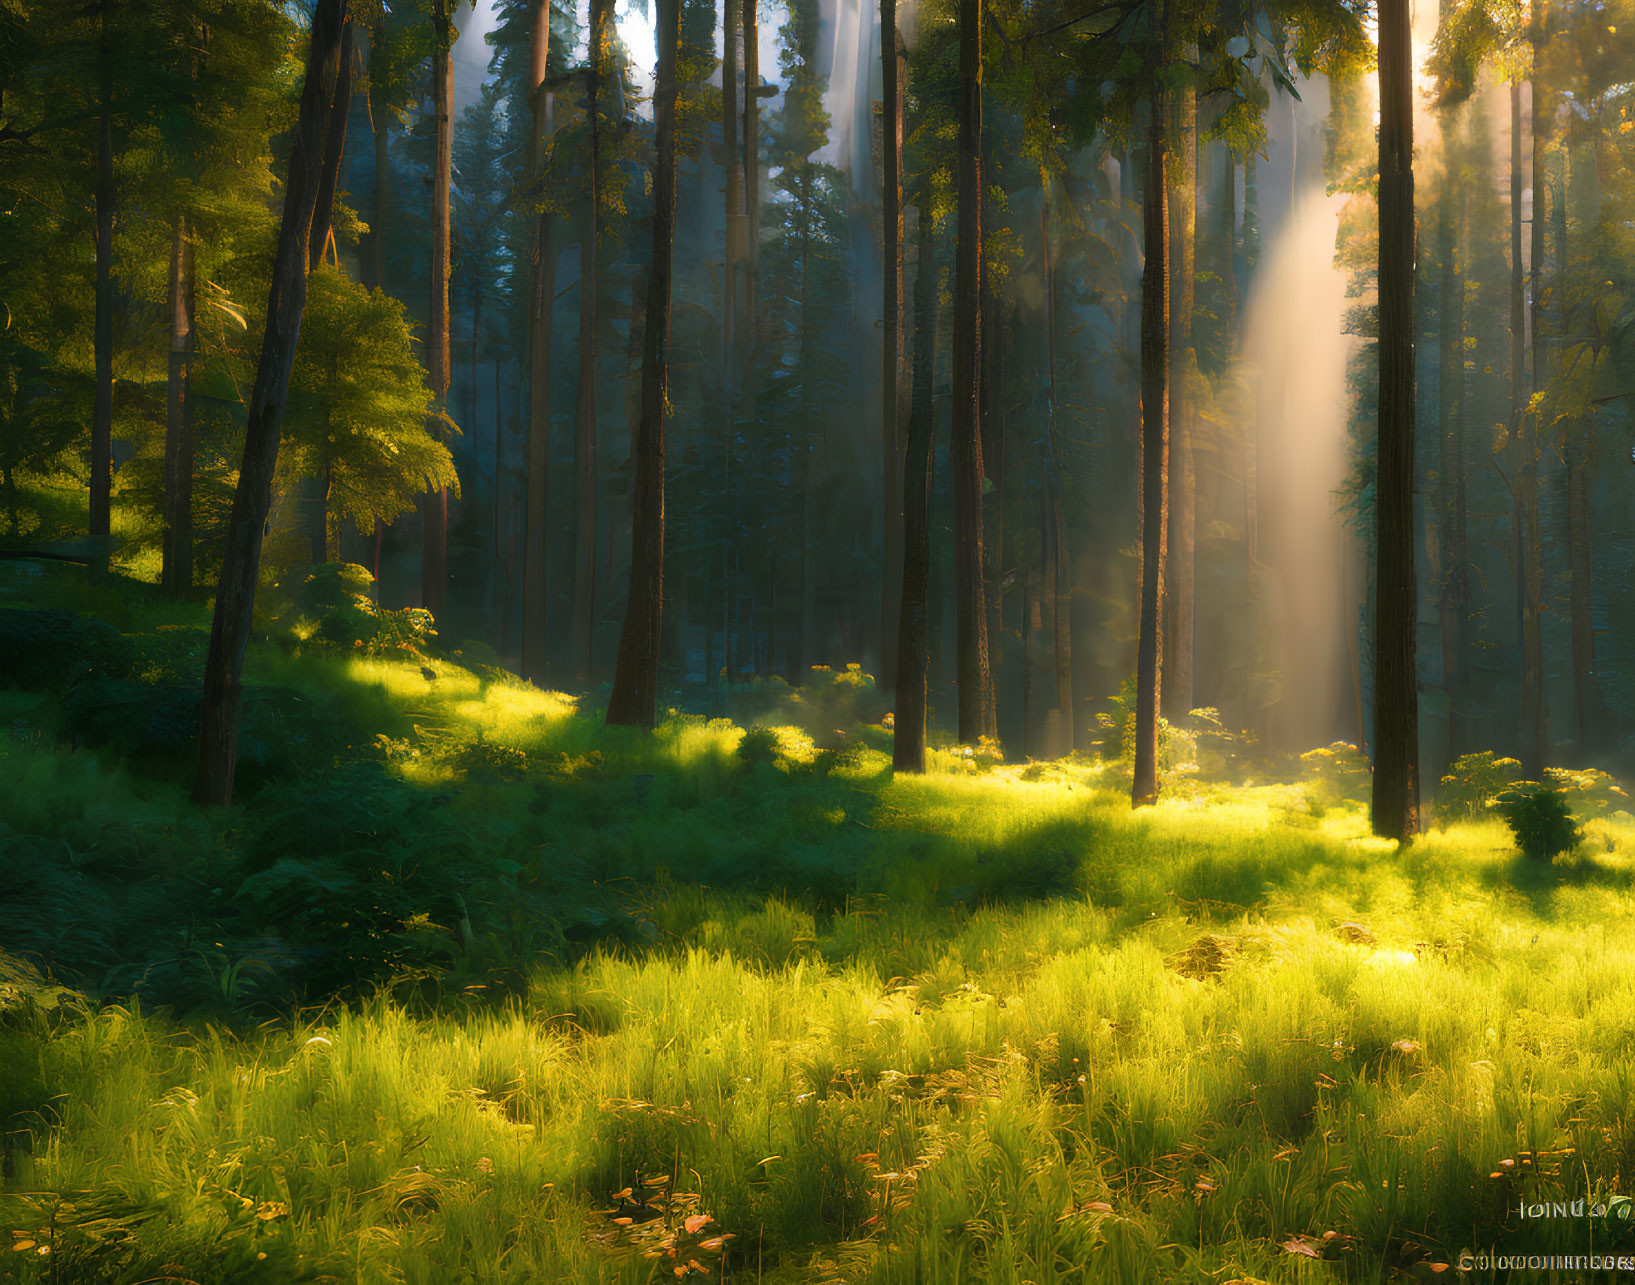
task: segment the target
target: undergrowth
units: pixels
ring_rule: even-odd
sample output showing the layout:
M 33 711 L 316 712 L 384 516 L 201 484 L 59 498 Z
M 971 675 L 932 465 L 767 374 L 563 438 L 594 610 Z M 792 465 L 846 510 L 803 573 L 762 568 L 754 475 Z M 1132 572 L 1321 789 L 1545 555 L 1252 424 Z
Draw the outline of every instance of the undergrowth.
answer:
M 1330 746 L 1297 777 L 1252 786 L 1191 783 L 1132 815 L 1116 767 L 1089 760 L 1010 766 L 939 751 L 925 777 L 892 777 L 877 723 L 798 727 L 781 692 L 757 727 L 675 713 L 651 736 L 602 727 L 594 711 L 449 652 L 260 644 L 246 677 L 264 695 L 266 762 L 229 815 L 205 816 L 185 803 L 185 753 L 134 755 L 120 718 L 93 719 L 69 696 L 106 681 L 159 691 L 194 662 L 185 611 L 135 600 L 98 629 L 74 613 L 22 623 L 87 645 L 68 660 L 0 631 L 40 674 L 0 691 L 0 939 L 15 958 L 0 957 L 0 1278 L 30 1281 L 1312 1281 L 1434 1278 L 1466 1248 L 1582 1253 L 1624 1244 L 1621 1219 L 1522 1219 L 1519 1206 L 1579 1199 L 1615 1208 L 1634 1182 L 1634 823 L 1605 779 L 1582 785 L 1583 843 L 1553 864 L 1521 858 L 1499 818 L 1476 804 L 1405 851 L 1368 836 L 1355 754 Z M 31 581 L 0 606 L 67 611 Z M 824 701 L 862 700 L 856 677 L 830 687 Z

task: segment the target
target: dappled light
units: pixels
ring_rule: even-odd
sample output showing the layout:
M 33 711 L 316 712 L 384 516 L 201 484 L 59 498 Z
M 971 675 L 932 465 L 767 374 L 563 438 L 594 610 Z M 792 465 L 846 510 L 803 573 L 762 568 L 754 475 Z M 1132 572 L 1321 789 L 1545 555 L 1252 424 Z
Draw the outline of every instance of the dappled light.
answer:
M 118 0 L 0 0 L 0 1280 L 23 1285 L 1198 1285 L 1592 1280 L 1635 1269 L 1635 283 L 1635 0 L 1247 0 Z

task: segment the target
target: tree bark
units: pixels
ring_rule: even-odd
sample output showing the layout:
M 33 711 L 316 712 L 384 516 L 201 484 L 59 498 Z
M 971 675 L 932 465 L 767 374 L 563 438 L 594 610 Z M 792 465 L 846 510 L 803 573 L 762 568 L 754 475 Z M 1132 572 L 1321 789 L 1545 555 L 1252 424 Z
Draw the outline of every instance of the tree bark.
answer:
M 1051 238 L 1051 192 L 1048 173 L 1041 169 L 1041 234 L 1048 383 L 1047 442 L 1043 481 L 1044 500 L 1041 527 L 1042 550 L 1049 549 L 1049 557 L 1042 567 L 1042 575 L 1050 577 L 1046 591 L 1052 603 L 1052 649 L 1060 732 L 1070 753 L 1076 744 L 1071 655 L 1071 564 L 1065 517 L 1064 474 L 1056 425 L 1059 393 L 1056 353 L 1056 306 L 1054 261 Z
M 1170 285 L 1167 146 L 1163 98 L 1156 93 L 1150 98 L 1147 183 L 1143 197 L 1144 249 L 1141 322 L 1142 441 L 1141 462 L 1141 581 L 1136 683 L 1136 741 L 1133 766 L 1132 805 L 1139 808 L 1156 802 L 1158 794 L 1158 726 L 1162 680 L 1161 616 L 1168 531 L 1168 486 Z
M 956 192 L 958 219 L 954 305 L 952 472 L 954 497 L 956 648 L 959 741 L 965 745 L 995 735 L 995 713 L 992 701 L 983 574 L 982 467 L 980 428 L 982 370 L 982 175 L 981 152 L 982 112 L 982 10 L 978 0 L 959 0 L 959 90 Z
M 551 335 L 556 263 L 550 214 L 539 212 L 534 219 L 528 326 L 528 409 L 526 463 L 526 495 L 522 587 L 522 675 L 541 686 L 547 680 L 547 497 L 550 423 Z M 546 81 L 551 0 L 535 0 L 530 67 L 532 117 L 527 168 L 535 202 L 542 199 L 537 185 L 543 182 L 544 147 L 550 126 Z
M 432 185 L 431 227 L 432 235 L 431 293 L 427 339 L 428 371 L 435 402 L 431 431 L 440 441 L 443 436 L 442 413 L 446 413 L 450 384 L 449 281 L 450 269 L 450 196 L 452 160 L 453 44 L 454 32 L 449 0 L 435 0 L 432 69 L 433 110 L 437 127 Z M 442 616 L 446 599 L 447 573 L 447 488 L 440 488 L 422 497 L 422 604 L 436 619 Z
M 1191 405 L 1187 396 L 1189 375 L 1195 365 L 1193 326 L 1195 288 L 1197 117 L 1196 90 L 1190 79 L 1176 88 L 1174 95 L 1174 169 L 1170 176 L 1170 215 L 1172 250 L 1171 310 L 1169 348 L 1170 370 L 1170 504 L 1166 592 L 1163 692 L 1165 711 L 1172 722 L 1183 720 L 1194 706 L 1193 675 L 1195 625 L 1195 553 L 1196 497 Z
M 371 101 L 370 110 L 374 147 L 373 212 L 370 230 L 370 244 L 372 287 L 383 291 L 387 289 L 387 241 L 388 213 L 391 195 L 390 134 L 390 112 L 384 102 L 377 105 Z M 370 41 L 371 76 L 368 83 L 373 96 L 374 76 L 375 40 Z
M 915 317 L 911 404 L 904 467 L 904 560 L 898 627 L 897 670 L 895 680 L 893 770 L 919 773 L 925 771 L 925 749 L 929 635 L 928 596 L 930 565 L 930 510 L 934 461 L 932 386 L 936 343 L 937 289 L 930 204 L 922 199 L 919 205 L 914 299 Z
M 609 725 L 630 725 L 651 728 L 656 720 L 661 636 L 665 518 L 665 424 L 676 185 L 676 65 L 680 25 L 680 0 L 657 0 L 655 34 L 658 57 L 655 91 L 656 158 L 655 162 L 652 272 L 647 293 L 642 376 L 642 415 L 635 449 L 634 510 L 629 598 L 620 641 L 615 679 L 605 721 Z
M 591 0 L 590 79 L 587 110 L 589 119 L 588 196 L 580 253 L 579 365 L 575 423 L 576 511 L 572 653 L 575 683 L 586 689 L 592 684 L 596 585 L 596 539 L 597 433 L 596 396 L 598 257 L 600 206 L 600 88 L 606 72 L 612 14 L 611 0 Z
M 758 24 L 758 0 L 740 0 L 743 34 L 743 162 L 746 223 L 745 270 L 743 312 L 740 322 L 745 345 L 753 344 L 755 300 L 755 278 L 758 270 L 759 248 L 759 90 L 760 86 Z
M 723 418 L 723 510 L 733 514 L 732 470 L 735 442 L 735 404 L 738 392 L 739 318 L 746 305 L 749 221 L 744 192 L 743 155 L 740 145 L 740 86 L 738 53 L 743 34 L 739 0 L 722 0 L 722 130 L 725 174 L 724 249 L 721 353 L 720 357 L 721 403 Z M 735 583 L 732 571 L 733 542 L 730 530 L 723 536 L 721 552 L 721 617 L 725 657 L 722 667 L 730 680 L 733 666 L 732 608 Z M 706 626 L 707 680 L 713 695 L 719 680 L 713 656 L 714 621 Z
M 1518 471 L 1518 498 L 1521 509 L 1522 649 L 1522 772 L 1528 780 L 1542 780 L 1547 758 L 1548 730 L 1545 706 L 1542 630 L 1543 600 L 1543 555 L 1540 534 L 1540 478 L 1545 456 L 1540 415 L 1522 404 L 1518 424 L 1521 461 Z M 1541 0 L 1533 9 L 1533 42 L 1531 183 L 1533 195 L 1530 235 L 1531 392 L 1542 392 L 1548 381 L 1547 347 L 1544 341 L 1544 276 L 1546 215 L 1548 200 L 1546 169 L 1554 102 L 1543 81 L 1540 68 L 1548 24 L 1548 0 Z
M 882 99 L 886 116 L 882 145 L 883 257 L 881 426 L 883 488 L 881 658 L 882 687 L 889 691 L 895 680 L 904 519 L 903 500 L 903 443 L 899 424 L 904 294 L 903 260 L 902 155 L 904 136 L 904 88 L 906 61 L 896 23 L 896 0 L 879 0 L 882 61 Z
M 186 596 L 193 585 L 193 541 L 191 500 L 194 460 L 192 403 L 188 393 L 193 344 L 193 247 L 187 236 L 185 216 L 178 216 L 173 233 L 168 306 L 170 325 L 164 484 L 164 540 L 162 552 L 161 585 L 168 597 Z
M 1575 720 L 1575 749 L 1580 765 L 1587 765 L 1593 747 L 1592 712 L 1595 708 L 1594 643 L 1591 590 L 1592 585 L 1591 526 L 1589 496 L 1589 471 L 1594 459 L 1594 441 L 1591 426 L 1578 422 L 1569 428 L 1567 465 L 1571 646 L 1574 686 Z
M 1415 393 L 1414 294 L 1416 272 L 1412 158 L 1412 68 L 1408 0 L 1382 0 L 1380 11 L 1379 245 L 1379 399 L 1376 519 L 1376 593 L 1374 717 L 1375 747 L 1371 818 L 1374 834 L 1407 843 L 1418 829 L 1418 727 L 1416 651 L 1417 601 L 1413 513 Z
M 99 57 L 100 100 L 97 118 L 97 148 L 95 194 L 94 388 L 91 433 L 91 475 L 89 499 L 89 533 L 92 538 L 111 535 L 113 350 L 113 291 L 111 273 L 116 199 L 113 132 L 113 54 L 108 24 L 109 0 L 102 0 Z
M 1457 248 L 1461 223 L 1461 193 L 1450 164 L 1448 186 L 1440 201 L 1438 239 L 1440 264 L 1439 303 L 1439 387 L 1440 429 L 1439 494 L 1442 526 L 1439 606 L 1443 680 L 1448 700 L 1448 762 L 1462 754 L 1463 732 L 1461 724 L 1468 685 L 1468 643 L 1465 629 L 1469 598 L 1464 430 L 1464 275 L 1459 269 Z M 1443 118 L 1443 148 L 1448 153 L 1458 145 L 1453 116 Z
M 315 270 L 322 261 L 331 238 L 332 211 L 344 154 L 353 80 L 353 31 L 349 22 L 343 30 L 336 81 L 329 111 L 324 145 L 325 160 L 308 242 L 308 272 Z
M 311 43 L 285 193 L 261 354 L 248 408 L 244 454 L 230 520 L 224 563 L 216 597 L 204 683 L 198 757 L 192 792 L 195 804 L 229 806 L 236 764 L 241 665 L 250 636 L 262 538 L 270 505 L 282 418 L 306 295 L 308 239 L 325 165 L 338 162 L 338 156 L 326 155 L 324 139 L 339 69 L 342 38 L 347 21 L 347 0 L 320 0 L 312 24 Z

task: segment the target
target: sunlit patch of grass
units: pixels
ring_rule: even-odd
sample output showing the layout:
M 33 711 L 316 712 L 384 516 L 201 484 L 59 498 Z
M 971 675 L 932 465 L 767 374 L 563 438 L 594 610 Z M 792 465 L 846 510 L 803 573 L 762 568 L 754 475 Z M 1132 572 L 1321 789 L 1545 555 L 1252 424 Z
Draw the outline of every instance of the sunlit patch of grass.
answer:
M 1581 848 L 1552 863 L 1518 855 L 1503 823 L 1486 815 L 1422 835 L 1410 848 L 1374 839 L 1357 800 L 1316 779 L 1238 787 L 1200 781 L 1132 812 L 1115 774 L 1082 762 L 997 766 L 938 751 L 924 777 L 892 777 L 880 747 L 850 732 L 813 737 L 678 713 L 651 735 L 606 726 L 583 701 L 438 659 L 256 653 L 253 676 L 352 728 L 392 769 L 340 779 L 359 804 L 341 837 L 371 868 L 328 868 L 330 853 L 288 852 L 314 891 L 304 913 L 330 912 L 374 875 L 371 836 L 380 836 L 379 892 L 456 870 L 448 906 L 403 908 L 436 961 L 395 980 L 379 997 L 233 1029 L 112 1008 L 23 1016 L 0 1029 L 0 1073 L 12 1115 L 0 1210 L 10 1230 L 48 1246 L 35 1279 L 652 1280 L 697 1259 L 695 1278 L 768 1281 L 1385 1279 L 1417 1259 L 1447 1263 L 1465 1246 L 1501 1243 L 1516 1253 L 1587 1249 L 1585 1226 L 1517 1222 L 1516 1202 L 1627 1192 L 1635 1173 L 1635 819 L 1614 809 L 1590 816 Z M 66 843 L 75 876 L 111 850 L 142 857 L 143 876 L 184 860 L 181 798 L 89 755 L 0 739 L 8 784 L 5 823 L 34 842 Z M 203 900 L 241 854 L 323 846 L 326 830 L 301 805 L 317 777 L 273 784 L 262 799 L 282 800 L 266 835 L 242 812 L 231 857 L 199 838 L 185 886 Z M 33 717 L 49 702 L 0 704 L 0 718 Z

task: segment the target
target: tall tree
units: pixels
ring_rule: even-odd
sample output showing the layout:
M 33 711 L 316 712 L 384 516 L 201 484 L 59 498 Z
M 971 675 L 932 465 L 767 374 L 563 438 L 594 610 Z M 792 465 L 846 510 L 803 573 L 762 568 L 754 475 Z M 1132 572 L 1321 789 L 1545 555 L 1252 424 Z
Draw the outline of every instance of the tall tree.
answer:
M 893 739 L 893 770 L 922 773 L 925 768 L 925 744 L 928 662 L 928 592 L 931 561 L 930 514 L 934 459 L 934 421 L 932 385 L 936 345 L 937 289 L 931 207 L 923 190 L 919 201 L 914 296 L 915 315 L 911 405 L 904 466 L 904 560 L 899 615 Z
M 591 0 L 587 104 L 588 140 L 587 161 L 587 192 L 580 245 L 579 326 L 579 357 L 575 423 L 575 491 L 576 499 L 574 588 L 572 624 L 572 663 L 576 683 L 587 688 L 593 680 L 593 636 L 595 623 L 597 442 L 596 400 L 598 251 L 602 198 L 601 163 L 601 90 L 606 81 L 612 36 L 612 0 Z
M 1413 71 L 1408 0 L 1381 0 L 1379 16 L 1379 405 L 1376 489 L 1376 565 L 1374 723 L 1375 734 L 1371 818 L 1374 834 L 1408 843 L 1418 829 L 1418 710 L 1416 648 L 1417 599 L 1413 515 L 1415 395 L 1414 310 L 1415 279 L 1412 147 Z
M 1447 757 L 1450 762 L 1463 753 L 1463 720 L 1469 683 L 1469 648 L 1466 632 L 1469 598 L 1468 506 L 1467 498 L 1464 409 L 1465 276 L 1460 261 L 1463 179 L 1459 171 L 1459 108 L 1455 105 L 1444 110 L 1441 133 L 1445 163 L 1444 188 L 1438 203 L 1438 374 L 1439 436 L 1438 493 L 1440 525 L 1438 601 L 1442 652 L 1442 672 L 1448 705 Z
M 1043 590 L 1052 603 L 1052 655 L 1055 674 L 1060 743 L 1071 753 L 1076 740 L 1071 648 L 1071 607 L 1072 587 L 1071 554 L 1066 531 L 1064 470 L 1057 424 L 1060 401 L 1058 381 L 1056 329 L 1056 276 L 1051 237 L 1052 198 L 1049 170 L 1041 168 L 1041 237 L 1046 327 L 1045 352 L 1049 394 L 1041 528 L 1042 575 L 1048 578 Z
M 269 294 L 262 350 L 248 408 L 244 454 L 228 532 L 228 542 L 214 610 L 204 682 L 198 757 L 191 797 L 196 803 L 226 807 L 231 801 L 236 762 L 240 685 L 244 655 L 250 636 L 262 541 L 271 500 L 281 424 L 306 295 L 309 235 L 327 167 L 339 167 L 340 155 L 325 149 L 330 113 L 348 111 L 349 103 L 336 100 L 349 0 L 319 0 L 312 23 L 310 45 Z
M 1172 722 L 1185 718 L 1193 706 L 1193 662 L 1195 627 L 1195 555 L 1196 501 L 1192 408 L 1187 393 L 1196 361 L 1193 335 L 1197 198 L 1197 91 L 1190 77 L 1181 80 L 1171 91 L 1174 166 L 1170 178 L 1170 210 L 1172 266 L 1169 350 L 1170 372 L 1170 524 L 1166 573 L 1166 632 L 1163 650 L 1163 704 Z M 1183 61 L 1196 61 L 1197 49 L 1184 50 Z
M 880 670 L 887 686 L 895 682 L 904 513 L 902 483 L 903 445 L 899 422 L 900 416 L 904 302 L 902 179 L 906 55 L 896 23 L 896 0 L 880 0 L 880 34 L 882 69 L 882 100 L 885 116 L 882 156 L 883 229 L 882 374 L 881 402 L 883 495 L 881 657 Z
M 678 92 L 676 68 L 680 31 L 680 0 L 656 0 L 655 36 L 658 58 L 655 88 L 655 144 L 652 270 L 647 293 L 642 372 L 641 417 L 633 449 L 634 481 L 631 575 L 613 687 L 605 720 L 608 725 L 630 725 L 651 728 L 656 720 L 662 616 L 665 519 L 665 424 L 668 378 L 674 227 L 676 204 L 676 104 Z
M 194 248 L 188 235 L 185 215 L 177 215 L 172 236 L 168 307 L 169 329 L 166 416 L 164 527 L 161 567 L 161 585 L 170 596 L 184 596 L 192 587 L 193 565 L 192 490 L 194 456 L 192 402 L 189 393 L 189 375 L 193 349 L 194 294 Z
M 1143 194 L 1144 263 L 1141 298 L 1141 564 L 1136 685 L 1136 740 L 1133 763 L 1132 804 L 1138 807 L 1157 802 L 1158 724 L 1162 679 L 1161 617 L 1168 530 L 1169 479 L 1168 474 L 1170 285 L 1167 145 L 1163 99 L 1155 93 L 1149 100 L 1146 185 Z
M 550 103 L 546 81 L 550 31 L 551 0 L 534 0 L 528 82 L 530 121 L 526 189 L 532 199 L 523 208 L 533 208 L 527 337 L 528 359 L 528 399 L 526 492 L 522 592 L 522 674 L 540 685 L 546 680 L 548 647 L 546 583 L 551 360 L 551 329 L 556 270 L 552 218 L 542 192 L 545 145 L 550 129 Z
M 1542 781 L 1547 755 L 1548 729 L 1545 703 L 1542 619 L 1544 606 L 1543 561 L 1540 527 L 1540 483 L 1544 449 L 1540 409 L 1530 404 L 1519 407 L 1518 442 L 1521 454 L 1518 469 L 1518 496 L 1522 524 L 1520 569 L 1522 590 L 1521 761 L 1524 777 Z M 1544 66 L 1549 27 L 1548 0 L 1537 0 L 1531 7 L 1531 177 L 1532 197 L 1529 264 L 1531 393 L 1542 393 L 1549 379 L 1548 346 L 1543 339 L 1546 326 L 1545 264 L 1548 192 L 1547 157 L 1551 142 L 1555 104 Z
M 996 735 L 996 724 L 989 667 L 986 603 L 983 581 L 982 478 L 980 427 L 983 342 L 981 308 L 983 277 L 982 216 L 982 10 L 978 0 L 958 0 L 959 67 L 956 196 L 958 223 L 954 298 L 952 470 L 954 497 L 954 538 L 958 696 L 958 734 L 961 744 Z
M 446 417 L 451 378 L 449 298 L 450 258 L 450 200 L 452 161 L 454 77 L 452 47 L 456 35 L 451 8 L 458 0 L 433 0 L 432 106 L 436 132 L 431 191 L 432 260 L 431 265 L 431 292 L 427 338 L 428 368 L 439 415 Z M 430 490 L 422 502 L 422 567 L 421 604 L 437 618 L 443 614 L 448 576 L 447 557 L 447 487 Z

